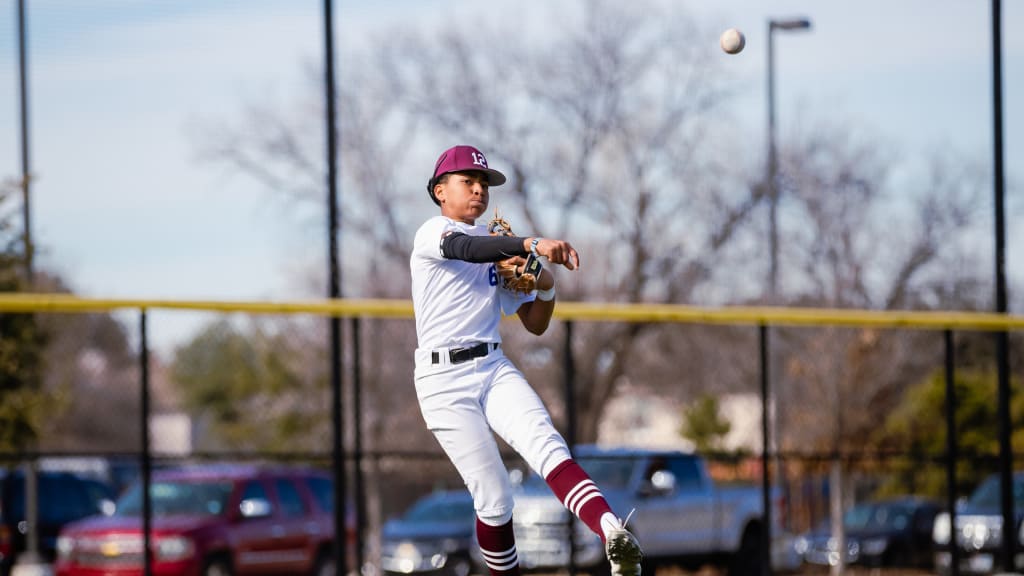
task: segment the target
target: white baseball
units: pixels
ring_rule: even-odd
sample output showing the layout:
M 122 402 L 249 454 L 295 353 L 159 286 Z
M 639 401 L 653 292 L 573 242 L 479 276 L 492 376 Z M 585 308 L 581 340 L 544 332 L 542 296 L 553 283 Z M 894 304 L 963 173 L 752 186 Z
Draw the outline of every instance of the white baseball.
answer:
M 745 38 L 742 32 L 735 28 L 729 28 L 722 33 L 720 37 L 720 47 L 727 53 L 732 54 L 736 54 L 742 51 L 745 45 Z

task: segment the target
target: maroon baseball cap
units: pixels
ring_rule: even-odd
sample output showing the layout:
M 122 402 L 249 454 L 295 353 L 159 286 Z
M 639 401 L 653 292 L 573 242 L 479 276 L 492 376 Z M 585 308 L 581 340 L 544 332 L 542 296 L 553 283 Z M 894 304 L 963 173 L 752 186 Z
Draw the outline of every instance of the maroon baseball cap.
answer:
M 437 205 L 441 204 L 434 195 L 433 190 L 439 177 L 447 173 L 469 171 L 479 171 L 487 174 L 489 186 L 498 186 L 506 183 L 506 177 L 499 171 L 489 168 L 486 157 L 476 148 L 466 145 L 457 145 L 447 150 L 441 154 L 436 163 L 433 175 L 427 184 L 428 194 Z

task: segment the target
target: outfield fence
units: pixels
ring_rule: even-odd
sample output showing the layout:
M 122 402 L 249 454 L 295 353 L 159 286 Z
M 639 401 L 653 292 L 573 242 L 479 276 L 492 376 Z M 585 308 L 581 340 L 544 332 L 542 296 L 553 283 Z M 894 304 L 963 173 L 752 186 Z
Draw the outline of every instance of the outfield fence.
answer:
M 502 326 L 506 350 L 540 392 L 565 439 L 654 446 L 679 445 L 678 415 L 700 397 L 716 397 L 737 441 L 705 450 L 718 482 L 757 484 L 767 509 L 793 535 L 813 529 L 833 514 L 856 503 L 899 491 L 929 495 L 951 510 L 985 475 L 1011 469 L 1014 455 L 1003 450 L 996 437 L 1002 426 L 1024 439 L 1024 426 L 990 417 L 976 426 L 955 413 L 958 392 L 992 388 L 981 397 L 1011 401 L 996 393 L 989 363 L 994 334 L 1009 334 L 1014 380 L 1021 376 L 1021 316 L 957 312 L 896 312 L 748 307 L 699 308 L 690 306 L 559 302 L 551 329 L 541 338 L 526 338 L 513 326 Z M 352 518 L 355 545 L 337 552 L 345 565 L 374 567 L 381 524 L 428 491 L 462 486 L 458 477 L 423 425 L 411 385 L 415 332 L 409 300 L 351 300 L 295 302 L 247 302 L 93 299 L 47 294 L 0 295 L 0 314 L 31 314 L 48 335 L 43 384 L 49 400 L 35 445 L 0 455 L 5 463 L 101 460 L 116 464 L 105 471 L 135 467 L 146 485 L 157 465 L 214 461 L 300 462 L 326 468 L 343 479 L 338 518 Z M 331 391 L 326 318 L 345 318 L 342 390 Z M 914 410 L 930 406 L 942 412 L 929 419 Z M 344 438 L 340 459 L 331 446 L 334 437 Z M 509 467 L 523 467 L 517 456 L 507 451 Z M 768 498 L 774 488 L 786 496 L 781 504 Z M 331 397 L 342 398 L 342 411 L 331 411 Z M 172 349 L 154 350 L 154 342 L 175 342 Z M 764 554 L 777 535 L 765 533 Z M 967 376 L 958 375 L 958 362 L 970 368 Z

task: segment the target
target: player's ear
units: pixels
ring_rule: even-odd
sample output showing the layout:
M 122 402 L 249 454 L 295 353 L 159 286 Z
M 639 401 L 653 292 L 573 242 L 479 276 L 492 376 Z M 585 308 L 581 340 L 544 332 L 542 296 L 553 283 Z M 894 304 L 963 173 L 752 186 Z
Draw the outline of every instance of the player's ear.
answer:
M 445 188 L 444 184 L 440 182 L 434 185 L 433 190 L 434 195 L 440 202 L 444 202 L 444 194 Z

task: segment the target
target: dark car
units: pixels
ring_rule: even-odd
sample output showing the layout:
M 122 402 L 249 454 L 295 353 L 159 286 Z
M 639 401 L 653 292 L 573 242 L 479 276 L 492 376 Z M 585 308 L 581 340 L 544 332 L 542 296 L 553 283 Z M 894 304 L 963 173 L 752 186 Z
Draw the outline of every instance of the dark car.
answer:
M 334 539 L 333 508 L 333 483 L 329 474 L 306 467 L 266 467 L 251 465 L 210 465 L 155 471 L 149 490 L 152 513 L 153 574 L 161 576 L 241 576 L 249 574 L 314 575 L 335 574 L 332 551 Z M 60 576 L 139 576 L 143 574 L 143 537 L 142 530 L 143 492 L 141 483 L 136 483 L 118 500 L 115 513 L 108 517 L 95 517 L 66 525 L 59 535 L 56 574 Z
M 65 524 L 87 517 L 111 512 L 110 506 L 114 498 L 113 489 L 99 481 L 83 478 L 72 473 L 40 471 L 37 476 L 38 551 L 43 560 L 51 561 L 55 558 L 58 533 Z M 26 512 L 24 475 L 20 470 L 0 476 L 0 574 L 8 574 L 17 556 L 26 549 L 26 526 L 24 522 Z
M 947 575 L 952 572 L 951 539 L 957 543 L 959 556 L 959 573 L 965 575 L 983 575 L 1004 572 L 1020 573 L 1024 568 L 1024 556 L 1017 554 L 1015 560 L 1016 570 L 1000 570 L 999 561 L 1003 541 L 1001 501 L 1001 483 L 999 474 L 993 474 L 986 478 L 956 510 L 956 528 L 952 530 L 949 514 L 944 511 L 936 520 L 933 533 L 935 545 L 935 567 L 938 574 Z M 1012 478 L 1012 500 L 1016 519 L 1013 533 L 1018 539 L 1017 547 L 1021 546 L 1021 539 L 1024 529 L 1021 519 L 1024 515 L 1024 471 L 1016 471 Z
M 387 521 L 382 530 L 382 568 L 386 574 L 442 574 L 448 576 L 467 576 L 473 568 L 469 552 L 475 528 L 475 513 L 471 496 L 465 489 L 434 492 L 417 500 L 401 517 Z
M 861 503 L 849 509 L 843 517 L 847 548 L 847 563 L 876 567 L 918 567 L 927 568 L 931 566 L 933 555 L 931 536 L 935 518 L 941 510 L 940 504 L 929 499 L 912 496 L 908 496 Z M 821 527 L 799 537 L 796 546 L 807 564 L 829 566 L 838 564 L 839 556 L 837 542 L 832 536 L 829 523 L 825 523 Z

